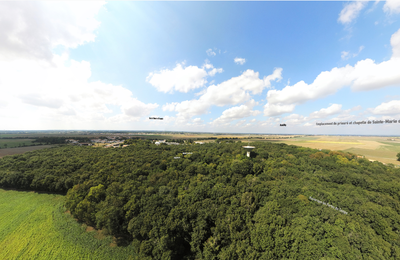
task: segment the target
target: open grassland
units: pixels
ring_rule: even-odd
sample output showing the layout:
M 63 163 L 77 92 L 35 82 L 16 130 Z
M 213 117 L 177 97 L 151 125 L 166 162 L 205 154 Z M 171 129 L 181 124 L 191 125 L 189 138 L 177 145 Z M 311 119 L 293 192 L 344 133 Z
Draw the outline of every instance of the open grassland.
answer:
M 287 144 L 319 149 L 339 150 L 365 156 L 367 159 L 379 161 L 385 163 L 390 163 L 400 165 L 400 162 L 395 159 L 397 159 L 396 154 L 400 152 L 400 138 L 386 137 L 377 137 L 355 136 L 314 136 L 312 140 L 310 137 L 302 137 L 291 139 L 289 139 L 278 141 Z
M 20 154 L 31 151 L 42 149 L 54 147 L 54 145 L 40 145 L 38 146 L 34 146 L 24 147 L 14 148 L 0 149 L 0 158 L 5 156 L 10 155 Z
M 34 145 L 33 141 L 36 139 L 0 139 L 0 148 L 12 148 L 17 147 Z
M 64 196 L 51 194 L 39 194 L 34 192 L 30 192 L 7 190 L 0 189 L 0 259 L 70 259 L 134 259 L 135 254 L 132 246 L 122 247 L 112 247 L 113 240 L 110 236 L 99 239 L 95 238 L 100 234 L 96 231 L 85 232 L 89 230 L 86 226 L 82 226 L 77 222 L 68 214 L 64 213 L 63 202 L 64 204 Z

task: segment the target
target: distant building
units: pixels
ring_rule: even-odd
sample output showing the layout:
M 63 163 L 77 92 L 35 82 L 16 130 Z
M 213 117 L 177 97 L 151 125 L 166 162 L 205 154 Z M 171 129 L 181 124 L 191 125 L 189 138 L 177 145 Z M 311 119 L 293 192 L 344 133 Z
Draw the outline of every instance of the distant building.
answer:
M 81 143 L 78 145 L 83 146 L 91 146 L 94 144 L 88 143 Z

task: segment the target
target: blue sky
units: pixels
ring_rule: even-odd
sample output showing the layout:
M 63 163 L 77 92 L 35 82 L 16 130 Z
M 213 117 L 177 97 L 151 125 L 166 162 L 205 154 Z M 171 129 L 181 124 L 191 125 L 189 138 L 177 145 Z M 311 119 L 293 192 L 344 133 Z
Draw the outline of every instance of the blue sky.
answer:
M 0 90 L 0 116 L 3 130 L 80 129 L 107 130 L 157 130 L 250 133 L 349 134 L 399 135 L 400 123 L 356 126 L 317 126 L 316 122 L 344 122 L 400 119 L 400 2 L 395 0 L 383 1 L 315 2 L 130 2 L 126 1 L 92 2 L 0 2 L 0 28 L 4 33 L 0 41 Z M 150 116 L 164 117 L 163 121 L 148 120 Z M 280 127 L 284 122 L 288 127 Z

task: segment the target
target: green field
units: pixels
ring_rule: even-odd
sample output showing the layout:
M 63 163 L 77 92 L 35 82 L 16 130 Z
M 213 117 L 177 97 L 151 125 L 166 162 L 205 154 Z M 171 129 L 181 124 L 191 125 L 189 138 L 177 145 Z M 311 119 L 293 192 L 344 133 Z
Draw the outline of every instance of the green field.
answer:
M 33 141 L 36 139 L 0 139 L 0 148 L 12 148 L 25 146 L 29 146 L 34 145 Z
M 132 246 L 122 247 L 112 247 L 113 240 L 110 236 L 100 239 L 94 238 L 100 234 L 96 231 L 86 232 L 86 226 L 82 226 L 77 222 L 68 214 L 64 212 L 63 201 L 64 203 L 64 196 L 51 194 L 39 194 L 34 192 L 30 192 L 7 190 L 0 189 L 0 259 L 97 259 L 134 259 L 135 254 Z
M 19 147 L 13 148 L 6 148 L 0 149 L 0 158 L 5 156 L 19 154 L 23 154 L 23 153 L 37 150 L 49 148 L 56 146 L 54 145 L 40 145 L 36 146 Z

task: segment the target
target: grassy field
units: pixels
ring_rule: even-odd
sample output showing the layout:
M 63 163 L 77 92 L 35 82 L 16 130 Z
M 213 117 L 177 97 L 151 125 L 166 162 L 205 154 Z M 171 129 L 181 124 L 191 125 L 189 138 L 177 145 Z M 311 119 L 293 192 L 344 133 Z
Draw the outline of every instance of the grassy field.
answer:
M 39 194 L 34 192 L 30 192 L 7 190 L 0 189 L 0 259 L 8 260 L 15 259 L 97 259 L 134 259 L 135 254 L 132 246 L 122 247 L 113 247 L 113 241 L 112 237 L 99 236 L 99 232 L 93 230 L 87 233 L 88 228 L 77 223 L 69 214 L 65 213 L 63 208 L 64 196 L 51 194 Z
M 0 158 L 9 155 L 20 154 L 31 151 L 48 148 L 53 147 L 55 146 L 53 145 L 40 145 L 38 146 L 34 146 L 22 147 L 14 148 L 0 149 Z
M 319 149 L 339 150 L 365 156 L 367 159 L 379 161 L 385 163 L 391 163 L 396 165 L 400 165 L 400 162 L 395 159 L 397 159 L 396 154 L 400 152 L 400 138 L 382 137 L 350 136 L 314 136 L 312 137 L 302 137 L 291 139 L 287 139 L 278 142 L 294 145 Z M 393 140 L 387 140 L 389 139 L 395 139 Z
M 11 148 L 23 146 L 28 146 L 33 145 L 33 141 L 36 139 L 0 139 L 0 148 Z

